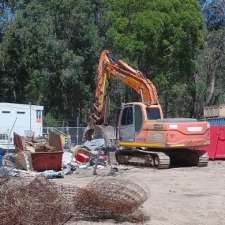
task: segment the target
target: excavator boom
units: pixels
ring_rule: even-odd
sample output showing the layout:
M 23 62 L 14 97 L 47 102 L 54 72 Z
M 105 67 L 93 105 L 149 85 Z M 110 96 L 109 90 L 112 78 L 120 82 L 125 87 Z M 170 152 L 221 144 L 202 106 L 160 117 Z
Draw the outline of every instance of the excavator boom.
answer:
M 110 77 L 115 77 L 134 90 L 141 96 L 141 101 L 148 105 L 159 105 L 158 95 L 155 87 L 153 83 L 149 80 L 139 71 L 134 69 L 122 60 L 116 60 L 108 50 L 104 50 L 101 54 L 99 61 L 97 73 L 96 89 L 95 96 L 95 101 L 93 111 L 91 117 L 92 124 L 102 124 L 105 118 L 105 105 L 107 89 L 107 82 L 112 78 Z

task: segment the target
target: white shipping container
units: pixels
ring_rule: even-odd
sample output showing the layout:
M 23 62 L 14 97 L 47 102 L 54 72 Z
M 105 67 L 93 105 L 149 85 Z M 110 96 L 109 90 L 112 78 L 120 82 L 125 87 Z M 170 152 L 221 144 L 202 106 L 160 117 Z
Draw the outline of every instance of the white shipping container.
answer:
M 205 118 L 218 117 L 225 117 L 225 106 L 224 104 L 222 105 L 217 105 L 204 107 L 204 116 Z
M 43 118 L 43 111 L 44 107 L 42 106 L 23 104 L 4 103 L 0 103 L 0 147 L 4 148 L 4 146 L 9 144 L 13 145 L 13 133 L 15 132 L 22 136 L 29 136 L 33 133 L 35 137 L 42 136 Z

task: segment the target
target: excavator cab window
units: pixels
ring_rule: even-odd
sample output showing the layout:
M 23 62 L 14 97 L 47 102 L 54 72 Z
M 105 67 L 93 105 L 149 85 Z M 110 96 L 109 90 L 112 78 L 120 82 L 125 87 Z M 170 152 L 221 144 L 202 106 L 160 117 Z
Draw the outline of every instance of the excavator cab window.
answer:
M 135 126 L 134 121 L 135 123 L 134 113 L 134 109 L 133 105 L 127 105 L 122 109 L 122 113 L 119 125 L 119 139 L 122 141 L 134 141 L 135 137 Z
M 152 120 L 161 119 L 160 109 L 156 107 L 150 107 L 146 108 L 146 111 L 148 120 Z
M 136 133 L 139 132 L 142 126 L 143 121 L 143 117 L 141 107 L 139 105 L 135 105 L 134 107 L 135 111 L 135 131 Z
M 129 125 L 133 124 L 133 107 L 131 106 L 132 107 L 128 107 L 124 108 L 122 116 L 121 125 Z

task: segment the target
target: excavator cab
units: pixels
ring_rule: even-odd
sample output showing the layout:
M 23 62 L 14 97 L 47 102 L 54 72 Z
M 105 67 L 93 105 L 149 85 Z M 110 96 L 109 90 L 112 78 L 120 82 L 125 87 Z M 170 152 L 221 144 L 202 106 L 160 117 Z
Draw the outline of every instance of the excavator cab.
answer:
M 149 106 L 145 104 L 140 102 L 135 102 L 137 103 L 131 103 L 123 104 L 121 109 L 118 123 L 119 131 L 119 137 L 120 141 L 135 141 L 135 138 L 140 131 L 143 126 L 145 120 L 155 120 L 162 119 L 163 117 L 162 111 L 160 106 L 158 105 L 151 105 Z

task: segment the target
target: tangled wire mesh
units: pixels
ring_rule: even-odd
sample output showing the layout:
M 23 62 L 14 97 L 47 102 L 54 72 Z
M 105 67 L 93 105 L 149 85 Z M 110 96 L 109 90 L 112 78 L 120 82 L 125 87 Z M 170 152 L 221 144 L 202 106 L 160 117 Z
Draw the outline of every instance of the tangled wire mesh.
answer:
M 71 186 L 57 185 L 42 177 L 37 177 L 31 181 L 27 181 L 22 179 L 16 179 L 0 178 L 0 225 L 58 225 L 63 224 L 72 219 L 73 221 L 84 220 L 114 219 L 120 221 L 143 222 L 146 218 L 145 216 L 139 208 L 147 198 L 146 192 L 139 186 L 131 182 L 120 180 L 114 178 L 106 179 L 98 179 L 83 188 L 79 188 L 75 186 Z
M 0 213 L 0 224 L 3 225 L 51 225 L 55 224 L 56 225 L 61 224 L 69 218 L 69 216 L 66 205 L 63 199 L 60 195 L 55 189 L 54 185 L 45 179 L 40 177 L 35 179 L 29 183 L 25 181 L 19 180 L 9 180 L 1 185 L 0 190 L 0 200 L 1 204 Z
M 114 179 L 101 179 L 97 180 L 92 183 L 88 184 L 85 188 L 81 188 L 76 194 L 73 201 L 74 205 L 75 211 L 80 214 L 82 218 L 94 220 L 95 219 L 103 219 L 128 220 L 130 221 L 135 220 L 135 222 L 140 222 L 144 219 L 144 215 L 139 213 L 137 218 L 135 218 L 137 209 L 144 203 L 147 198 L 146 192 L 138 185 L 133 183 L 126 180 Z

